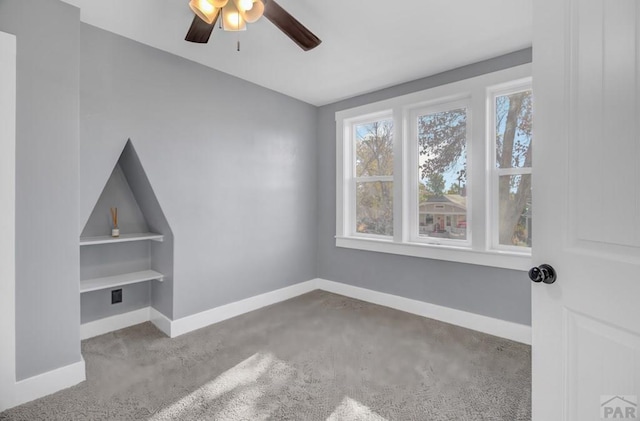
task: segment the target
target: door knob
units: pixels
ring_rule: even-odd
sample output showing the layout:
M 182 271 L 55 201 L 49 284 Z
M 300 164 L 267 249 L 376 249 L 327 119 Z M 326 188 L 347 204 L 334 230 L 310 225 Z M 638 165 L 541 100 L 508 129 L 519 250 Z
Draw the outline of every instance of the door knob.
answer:
M 547 264 L 543 264 L 538 267 L 533 267 L 528 273 L 531 280 L 536 283 L 543 282 L 546 284 L 552 284 L 556 281 L 557 277 L 555 269 L 551 266 Z

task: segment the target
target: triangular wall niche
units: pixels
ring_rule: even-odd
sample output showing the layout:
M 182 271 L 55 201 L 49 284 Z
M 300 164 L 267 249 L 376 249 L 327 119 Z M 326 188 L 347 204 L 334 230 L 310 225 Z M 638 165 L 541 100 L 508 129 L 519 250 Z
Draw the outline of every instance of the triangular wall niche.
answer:
M 108 235 L 111 231 L 112 225 L 110 211 L 110 207 L 117 207 L 119 215 L 119 228 L 122 233 L 138 233 L 149 232 L 149 227 L 125 176 L 119 161 L 112 172 L 85 226 L 81 235 L 82 238 Z
M 80 263 L 81 323 L 85 324 L 108 317 L 131 312 L 151 306 L 168 317 L 173 318 L 173 235 L 133 145 L 130 139 L 126 144 L 82 232 L 80 241 L 81 249 Z M 112 225 L 110 211 L 111 207 L 117 207 L 120 237 L 111 237 Z M 112 291 L 122 289 L 122 303 L 112 304 Z

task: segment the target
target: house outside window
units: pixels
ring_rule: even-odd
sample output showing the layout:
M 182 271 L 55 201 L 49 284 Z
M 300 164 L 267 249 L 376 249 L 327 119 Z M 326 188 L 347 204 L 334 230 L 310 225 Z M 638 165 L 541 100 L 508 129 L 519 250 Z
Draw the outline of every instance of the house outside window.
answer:
M 431 221 L 427 224 L 418 225 L 412 231 L 412 240 L 418 242 L 459 245 L 468 244 L 467 216 L 471 203 L 467 195 L 466 179 L 467 145 L 470 137 L 471 103 L 466 99 L 452 102 L 447 101 L 416 109 L 409 113 L 411 127 L 408 142 L 415 157 L 410 164 L 413 168 L 417 167 L 417 174 L 410 176 L 417 178 L 418 188 L 417 197 L 413 198 L 411 208 L 418 208 L 417 221 Z
M 531 189 L 532 165 L 531 161 L 533 102 L 530 65 L 523 65 L 336 113 L 337 133 L 337 202 L 336 246 L 523 270 L 529 269 L 533 224 L 531 213 L 533 201 Z

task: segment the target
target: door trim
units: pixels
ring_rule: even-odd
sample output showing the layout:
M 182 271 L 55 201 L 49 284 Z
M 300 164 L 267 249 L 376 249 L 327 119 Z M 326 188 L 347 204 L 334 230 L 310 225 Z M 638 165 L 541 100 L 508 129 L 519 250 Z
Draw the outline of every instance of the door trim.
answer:
M 0 160 L 0 197 L 3 204 L 0 208 L 0 333 L 1 339 L 0 344 L 0 410 L 9 405 L 15 392 L 16 377 L 15 332 L 15 165 L 16 157 L 15 153 L 16 139 L 16 36 L 0 32 L 0 98 Z

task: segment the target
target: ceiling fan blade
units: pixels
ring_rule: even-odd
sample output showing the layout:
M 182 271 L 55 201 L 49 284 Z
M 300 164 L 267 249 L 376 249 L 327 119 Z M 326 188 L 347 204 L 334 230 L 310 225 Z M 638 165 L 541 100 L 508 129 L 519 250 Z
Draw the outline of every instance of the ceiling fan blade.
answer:
M 296 19 L 273 0 L 264 0 L 265 5 L 264 16 L 269 20 L 292 40 L 304 50 L 307 51 L 317 47 L 322 41 Z
M 208 24 L 201 19 L 196 15 L 194 18 L 192 23 L 185 38 L 186 41 L 197 43 L 207 43 L 218 19 L 220 12 L 218 11 L 212 23 Z

